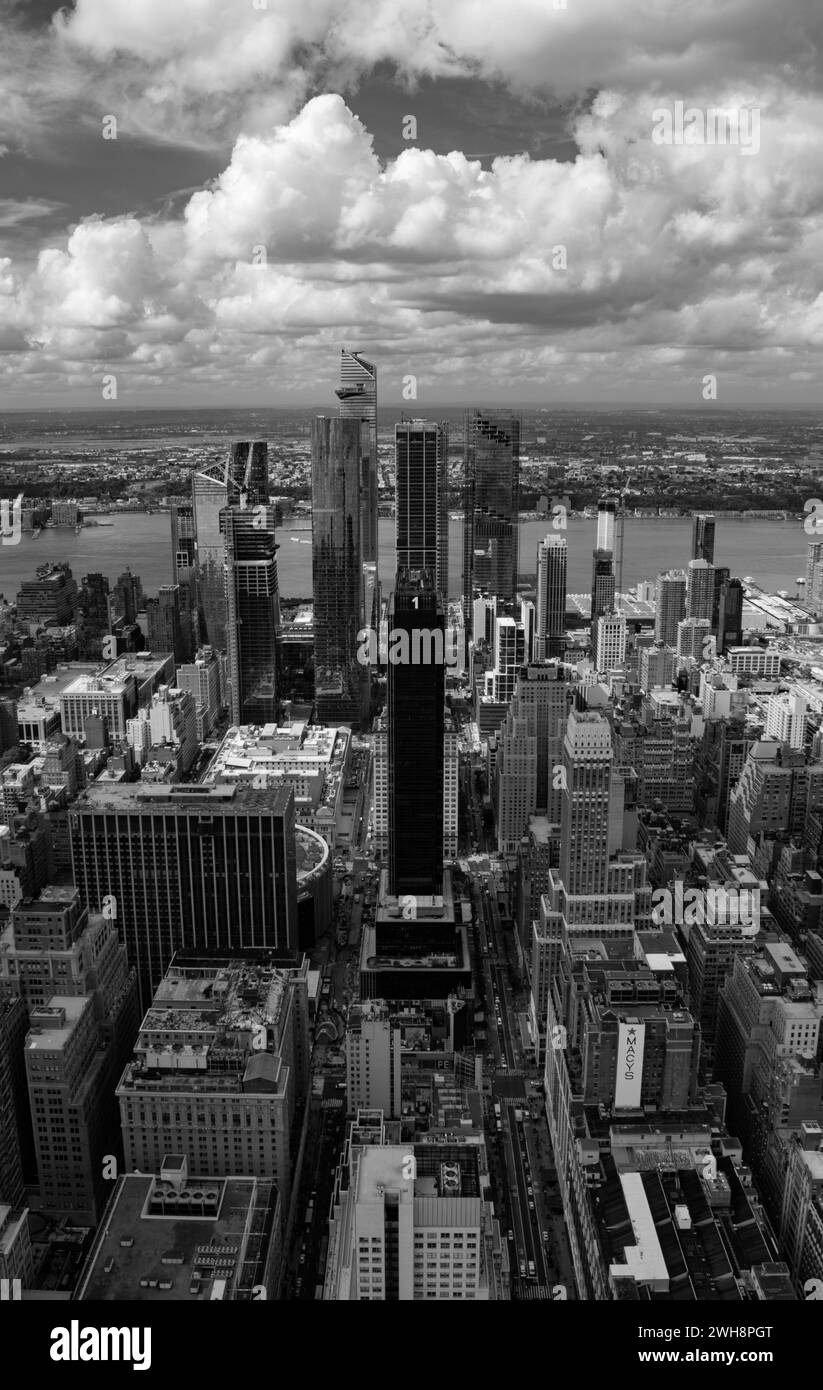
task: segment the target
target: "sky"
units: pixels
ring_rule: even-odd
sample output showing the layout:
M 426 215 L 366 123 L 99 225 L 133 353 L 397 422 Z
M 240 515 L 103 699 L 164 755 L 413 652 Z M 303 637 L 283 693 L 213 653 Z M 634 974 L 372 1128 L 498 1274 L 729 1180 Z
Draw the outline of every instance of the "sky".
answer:
M 94 407 L 115 399 L 121 407 L 315 404 L 333 398 L 340 345 L 358 349 L 378 365 L 379 401 L 426 413 L 427 404 L 786 406 L 819 405 L 823 335 L 823 5 L 814 0 L 511 0 L 164 0 L 78 0 L 62 9 L 47 0 L 0 0 L 0 409 Z M 718 112 L 727 143 L 707 143 Z

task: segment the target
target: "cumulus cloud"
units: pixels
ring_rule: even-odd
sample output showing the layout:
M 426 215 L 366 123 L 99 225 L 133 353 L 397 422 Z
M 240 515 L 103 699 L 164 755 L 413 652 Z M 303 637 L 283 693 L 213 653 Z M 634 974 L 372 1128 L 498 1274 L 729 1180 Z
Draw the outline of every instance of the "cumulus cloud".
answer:
M 592 393 L 654 381 L 660 394 L 692 381 L 697 405 L 702 373 L 720 369 L 735 387 L 747 381 L 756 398 L 813 374 L 823 332 L 819 268 L 823 246 L 823 167 L 816 155 L 823 100 L 813 62 L 822 22 L 816 0 L 795 0 L 790 24 L 769 0 L 730 0 L 724 5 L 645 0 L 616 8 L 611 0 L 580 0 L 559 11 L 547 0 L 511 0 L 504 24 L 488 25 L 478 0 L 352 0 L 342 11 L 336 0 L 268 0 L 265 10 L 233 0 L 80 0 L 28 49 L 33 91 L 47 51 L 68 58 L 52 100 L 66 99 L 79 74 L 100 76 L 99 103 L 110 103 L 116 86 L 131 119 L 163 139 L 233 141 L 218 178 L 159 216 L 88 217 L 30 264 L 0 262 L 0 374 L 74 383 L 116 362 L 137 391 L 147 383 L 211 382 L 229 392 L 238 384 L 311 393 L 321 360 L 342 340 L 368 345 L 395 400 L 404 374 L 417 374 L 422 395 L 468 395 L 480 381 L 508 397 L 557 396 L 583 381 Z M 568 162 L 512 154 L 484 167 L 459 150 L 443 154 L 413 143 L 388 163 L 376 157 L 373 136 L 340 94 L 308 95 L 335 75 L 343 92 L 383 62 L 412 84 L 422 76 L 470 75 L 569 102 L 569 133 L 578 155 Z M 739 148 L 654 143 L 655 112 L 679 99 L 694 107 L 760 110 L 759 150 L 748 158 Z M 8 200 L 6 216 L 13 223 L 26 215 L 23 201 Z

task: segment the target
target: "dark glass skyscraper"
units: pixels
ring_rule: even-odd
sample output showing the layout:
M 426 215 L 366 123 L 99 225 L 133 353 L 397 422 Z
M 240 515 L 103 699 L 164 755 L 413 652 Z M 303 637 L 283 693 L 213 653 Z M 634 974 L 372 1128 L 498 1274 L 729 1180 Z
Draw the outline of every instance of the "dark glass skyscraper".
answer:
M 220 524 L 220 517 L 228 502 L 228 486 L 225 466 L 221 465 L 208 470 L 195 473 L 192 479 L 192 505 L 196 534 L 196 569 L 201 638 L 217 649 L 226 650 L 226 636 L 225 544 Z
M 192 656 L 190 628 L 184 627 L 182 618 L 180 585 L 173 584 L 160 586 L 157 596 L 147 599 L 146 604 L 148 639 L 148 648 L 156 653 L 173 653 L 176 663 L 188 661 Z
M 431 421 L 417 419 L 400 421 L 395 427 L 396 521 L 396 569 L 427 570 L 433 575 L 435 586 L 445 601 L 448 596 L 448 556 L 449 548 L 448 525 L 447 460 L 448 439 L 445 426 Z
M 228 507 L 223 514 L 226 566 L 228 672 L 231 686 L 231 717 L 235 724 L 262 724 L 277 720 L 277 638 L 280 622 L 274 516 L 274 508 L 258 504 L 253 508 Z
M 359 665 L 357 635 L 361 626 L 363 577 L 360 547 L 360 488 L 361 420 L 320 416 L 312 422 L 312 541 L 315 669 L 315 714 L 320 723 L 358 723 L 361 718 L 364 686 L 369 668 Z
M 714 563 L 715 532 L 716 522 L 714 514 L 706 514 L 698 513 L 693 516 L 692 539 L 692 559 L 703 559 L 710 565 Z
M 430 573 L 398 569 L 395 588 L 389 606 L 388 723 L 388 814 L 389 890 L 392 895 L 439 896 L 443 889 L 444 739 L 445 668 L 444 661 L 445 625 L 443 603 Z
M 462 587 L 464 618 L 467 634 L 471 635 L 473 599 L 477 591 L 495 595 L 505 604 L 513 605 L 516 597 L 518 558 L 520 419 L 508 413 L 473 410 L 466 413 L 464 452 L 464 530 Z
M 591 614 L 592 632 L 595 633 L 597 618 L 614 610 L 615 590 L 614 557 L 612 550 L 594 549 L 593 556 L 591 599 Z
M 335 390 L 340 402 L 340 418 L 360 421 L 363 425 L 360 461 L 360 537 L 361 561 L 376 562 L 378 558 L 378 479 L 376 367 L 358 353 L 342 348 L 341 353 L 340 386 Z

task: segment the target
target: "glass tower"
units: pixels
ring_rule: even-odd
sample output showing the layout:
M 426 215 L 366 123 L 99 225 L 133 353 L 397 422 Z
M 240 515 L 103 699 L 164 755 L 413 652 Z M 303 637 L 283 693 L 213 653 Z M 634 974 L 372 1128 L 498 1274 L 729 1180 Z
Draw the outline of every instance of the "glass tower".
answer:
M 464 506 L 465 514 L 462 585 L 464 616 L 467 634 L 471 635 L 472 603 L 476 590 L 496 596 L 505 604 L 513 604 L 516 596 L 518 561 L 520 418 L 509 413 L 474 410 L 466 413 L 464 452 Z

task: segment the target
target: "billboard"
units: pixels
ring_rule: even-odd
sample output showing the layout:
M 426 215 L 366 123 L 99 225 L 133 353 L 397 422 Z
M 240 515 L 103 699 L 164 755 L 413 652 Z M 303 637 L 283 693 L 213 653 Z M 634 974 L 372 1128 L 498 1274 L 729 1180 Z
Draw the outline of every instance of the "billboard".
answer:
M 614 1103 L 615 1108 L 639 1108 L 641 1103 L 641 1089 L 644 1047 L 645 1024 L 634 1022 L 621 1022 L 619 1026 L 617 1060 L 615 1098 Z

